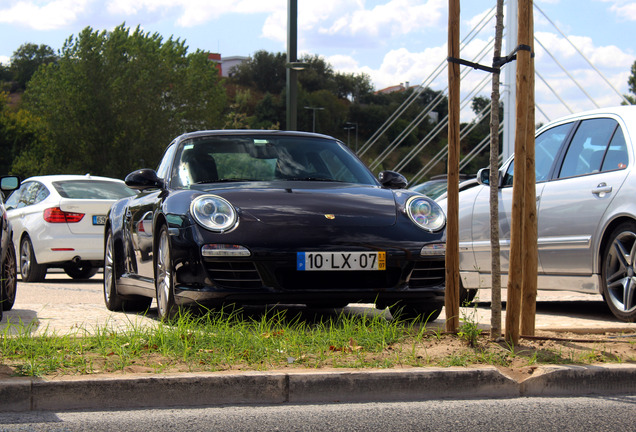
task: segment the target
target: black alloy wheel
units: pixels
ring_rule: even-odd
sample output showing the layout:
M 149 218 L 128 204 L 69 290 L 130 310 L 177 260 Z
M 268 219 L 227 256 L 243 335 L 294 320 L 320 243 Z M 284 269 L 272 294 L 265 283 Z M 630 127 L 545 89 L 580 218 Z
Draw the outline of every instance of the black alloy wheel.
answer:
M 1 295 L 2 305 L 1 309 L 5 311 L 10 311 L 15 302 L 17 289 L 17 268 L 15 250 L 13 242 L 10 242 L 8 246 L 5 258 L 2 264 L 1 286 L 2 296 Z
M 174 291 L 174 279 L 171 256 L 170 244 L 167 225 L 163 225 L 160 230 L 155 263 L 155 279 L 157 306 L 158 318 L 161 320 L 169 320 L 175 317 L 178 313 L 179 309 L 175 302 Z

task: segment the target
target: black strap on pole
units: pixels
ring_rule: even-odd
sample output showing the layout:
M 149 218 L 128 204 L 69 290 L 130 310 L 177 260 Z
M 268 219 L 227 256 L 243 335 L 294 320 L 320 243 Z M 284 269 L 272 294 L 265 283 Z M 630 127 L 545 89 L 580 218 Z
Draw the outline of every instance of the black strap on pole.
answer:
M 452 57 L 447 57 L 447 61 L 471 67 L 475 69 L 482 70 L 491 73 L 500 73 L 501 66 L 502 66 L 514 60 L 516 60 L 517 56 L 517 52 L 521 50 L 530 51 L 533 58 L 534 56 L 531 47 L 527 45 L 520 44 L 514 49 L 512 53 L 505 57 L 495 57 L 493 60 L 493 66 L 491 67 L 472 62 L 465 60 Z

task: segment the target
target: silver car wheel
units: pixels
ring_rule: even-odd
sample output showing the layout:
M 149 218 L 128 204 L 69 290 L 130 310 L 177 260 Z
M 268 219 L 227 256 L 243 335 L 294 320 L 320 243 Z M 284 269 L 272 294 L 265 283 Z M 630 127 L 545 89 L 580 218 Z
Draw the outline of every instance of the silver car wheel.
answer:
M 636 261 L 636 233 L 629 231 L 622 231 L 616 236 L 612 242 L 605 261 L 604 273 L 606 288 L 605 294 L 606 300 L 611 307 L 623 315 L 630 315 L 636 313 L 636 271 L 635 267 Z
M 39 282 L 44 280 L 46 275 L 47 269 L 47 265 L 42 265 L 37 262 L 33 246 L 29 237 L 25 236 L 21 241 L 20 246 L 20 269 L 23 282 Z
M 160 318 L 165 318 L 169 317 L 171 310 L 173 306 L 171 297 L 172 293 L 172 273 L 170 261 L 170 250 L 167 229 L 163 228 L 160 234 L 156 262 L 156 281 L 157 301 L 158 313 Z
M 27 238 L 22 241 L 20 251 L 21 249 L 20 258 L 20 270 L 22 275 L 26 275 L 30 273 L 29 272 L 31 265 L 31 256 L 32 254 L 31 249 L 31 245 Z

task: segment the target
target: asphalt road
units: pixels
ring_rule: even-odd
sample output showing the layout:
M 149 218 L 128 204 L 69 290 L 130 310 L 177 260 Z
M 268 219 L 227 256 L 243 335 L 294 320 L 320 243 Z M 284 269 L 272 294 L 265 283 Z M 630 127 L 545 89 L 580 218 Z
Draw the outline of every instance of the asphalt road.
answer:
M 633 432 L 635 427 L 634 409 L 636 397 L 632 396 L 544 398 L 524 398 L 489 400 L 434 400 L 419 402 L 341 404 L 323 404 L 256 406 L 193 407 L 189 408 L 115 411 L 92 411 L 0 413 L 0 431 L 152 431 L 157 432 L 181 430 L 196 431 L 441 431 L 467 432 L 482 431 L 530 432 L 541 431 L 577 432 L 581 431 L 610 432 Z
M 9 331 L 16 331 L 18 327 L 28 328 L 35 333 L 46 331 L 61 334 L 78 331 L 91 333 L 97 327 L 109 326 L 114 329 L 126 328 L 132 324 L 156 325 L 156 311 L 153 306 L 146 316 L 129 313 L 114 313 L 107 310 L 103 300 L 101 272 L 89 280 L 75 281 L 60 272 L 49 272 L 42 283 L 28 283 L 18 282 L 16 302 L 12 310 L 4 313 L 4 318 L 0 326 L 0 332 L 9 326 Z M 585 333 L 612 330 L 636 329 L 636 323 L 623 323 L 614 318 L 599 295 L 580 294 L 563 291 L 547 292 L 543 291 L 538 294 L 536 324 L 537 330 L 568 330 Z M 461 313 L 470 314 L 476 311 L 475 318 L 485 330 L 490 327 L 490 290 L 482 290 L 478 295 L 476 308 L 463 308 Z M 351 312 L 362 311 L 389 315 L 388 311 L 378 311 L 371 305 L 352 304 L 347 307 Z M 443 314 L 431 325 L 443 328 L 445 318 Z M 501 298 L 506 299 L 505 289 Z M 505 324 L 505 314 L 502 320 Z

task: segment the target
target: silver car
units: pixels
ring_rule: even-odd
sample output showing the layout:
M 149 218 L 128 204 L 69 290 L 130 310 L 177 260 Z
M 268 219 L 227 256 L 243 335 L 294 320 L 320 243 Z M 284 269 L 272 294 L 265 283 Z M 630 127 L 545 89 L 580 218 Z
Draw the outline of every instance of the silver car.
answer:
M 625 106 L 585 112 L 562 118 L 544 126 L 536 133 L 536 192 L 538 219 L 538 288 L 542 290 L 564 290 L 603 295 L 611 311 L 618 319 L 629 322 L 636 321 L 636 161 L 634 152 L 636 145 L 636 106 Z M 490 247 L 488 170 L 484 168 L 478 175 L 479 186 L 460 192 L 459 226 L 460 252 L 460 279 L 465 291 L 490 287 L 491 256 Z M 499 190 L 502 284 L 506 284 L 509 260 L 513 167 L 513 158 L 501 165 Z

